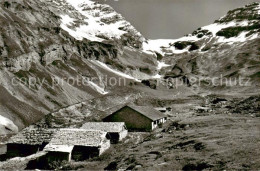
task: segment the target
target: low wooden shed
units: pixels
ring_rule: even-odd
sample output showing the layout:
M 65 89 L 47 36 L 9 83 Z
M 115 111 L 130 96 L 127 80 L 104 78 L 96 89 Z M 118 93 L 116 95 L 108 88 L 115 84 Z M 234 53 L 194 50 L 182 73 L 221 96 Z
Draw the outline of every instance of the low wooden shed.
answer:
M 129 131 L 151 131 L 160 125 L 166 122 L 167 118 L 167 116 L 151 107 L 144 106 L 126 105 L 124 106 L 119 108 L 111 113 L 102 120 L 105 122 L 124 122 L 126 126 Z
M 120 141 L 126 137 L 128 133 L 128 130 L 127 130 L 124 122 L 88 122 L 84 124 L 83 124 L 81 128 L 81 129 L 90 130 L 95 130 L 107 132 L 107 138 L 110 139 L 111 143 L 118 143 L 116 142 Z

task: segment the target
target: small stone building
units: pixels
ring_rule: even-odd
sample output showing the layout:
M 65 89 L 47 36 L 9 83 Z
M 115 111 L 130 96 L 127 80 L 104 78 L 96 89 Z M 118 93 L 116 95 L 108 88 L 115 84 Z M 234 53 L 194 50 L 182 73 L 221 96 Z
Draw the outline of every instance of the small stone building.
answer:
M 167 118 L 166 115 L 165 115 L 158 111 L 153 108 L 144 106 L 126 105 L 125 105 L 107 116 L 102 120 L 105 122 L 125 122 L 126 128 L 130 131 L 151 131 L 160 125 L 166 122 Z
M 52 139 L 49 144 L 45 147 L 44 151 L 48 152 L 47 156 L 49 161 L 58 160 L 65 160 L 69 161 L 72 159 L 76 161 L 80 161 L 88 159 L 94 157 L 98 157 L 110 147 L 110 141 L 106 137 L 107 132 L 90 130 L 78 129 L 60 129 L 54 134 Z
M 7 147 L 7 151 L 6 154 L 8 158 L 17 157 L 23 157 L 31 155 L 36 153 L 39 151 L 43 150 L 43 149 L 50 141 L 55 130 L 53 129 L 46 129 L 29 127 L 23 130 L 16 135 L 10 138 L 6 143 Z
M 81 129 L 90 130 L 97 130 L 107 132 L 107 138 L 110 139 L 111 143 L 118 143 L 116 142 L 120 141 L 126 137 L 128 133 L 128 130 L 127 130 L 124 122 L 88 122 L 82 125 Z

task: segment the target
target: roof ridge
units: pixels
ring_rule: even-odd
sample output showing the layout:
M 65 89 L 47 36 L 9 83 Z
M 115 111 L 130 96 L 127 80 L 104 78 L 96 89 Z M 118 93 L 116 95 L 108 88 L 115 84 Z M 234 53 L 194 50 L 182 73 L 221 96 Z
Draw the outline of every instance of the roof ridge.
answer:
M 150 119 L 154 121 L 155 120 L 156 120 L 166 117 L 164 114 L 156 110 L 152 107 L 148 106 L 139 106 L 133 104 L 127 105 L 125 105 L 131 108 L 141 114 Z

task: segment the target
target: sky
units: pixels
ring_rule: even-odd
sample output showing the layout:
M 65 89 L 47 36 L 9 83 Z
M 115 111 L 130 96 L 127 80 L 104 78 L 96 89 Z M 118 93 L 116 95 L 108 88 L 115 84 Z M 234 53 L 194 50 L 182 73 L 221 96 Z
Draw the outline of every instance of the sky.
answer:
M 228 11 L 236 8 L 241 7 L 249 3 L 255 2 L 259 2 L 260 0 L 117 0 L 119 1 L 111 0 L 96 0 L 111 5 L 116 11 L 120 13 L 139 31 L 148 39 L 172 39 L 179 38 L 187 34 L 191 33 L 198 28 L 213 23 L 217 19 L 225 15 Z

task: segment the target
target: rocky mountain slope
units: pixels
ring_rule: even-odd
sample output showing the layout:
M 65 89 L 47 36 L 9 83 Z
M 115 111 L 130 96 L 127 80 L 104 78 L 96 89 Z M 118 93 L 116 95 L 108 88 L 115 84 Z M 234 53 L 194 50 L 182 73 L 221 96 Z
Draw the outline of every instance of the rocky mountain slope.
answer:
M 153 91 L 154 96 L 159 97 L 157 92 L 161 92 L 161 96 L 177 93 L 168 89 L 174 88 L 174 81 L 179 80 L 184 81 L 183 89 L 177 94 L 182 94 L 190 90 L 199 93 L 210 91 L 217 91 L 229 89 L 227 85 L 215 85 L 213 90 L 209 78 L 217 77 L 217 84 L 221 75 L 225 78 L 242 77 L 249 80 L 250 86 L 238 87 L 238 91 L 233 88 L 233 92 L 242 92 L 249 90 L 256 91 L 259 87 L 259 49 L 259 2 L 231 11 L 213 24 L 200 28 L 191 34 L 175 40 L 147 40 L 128 22 L 119 14 L 114 11 L 110 6 L 87 0 L 41 0 L 37 1 L 29 0 L 1 1 L 0 26 L 0 116 L 0 134 L 16 133 L 20 129 L 41 119 L 47 113 L 60 111 L 63 113 L 75 108 L 79 104 L 83 105 L 79 111 L 86 111 L 89 100 L 98 98 L 106 94 L 115 92 L 124 94 L 122 89 L 129 90 L 129 94 L 144 91 L 151 94 L 150 87 L 157 90 Z M 110 83 L 111 78 L 116 79 L 117 84 Z M 162 83 L 162 88 L 155 87 L 157 83 Z M 119 83 L 123 77 L 125 82 Z
M 246 97 L 247 94 L 253 94 L 259 92 L 259 73 L 260 67 L 259 48 L 259 4 L 255 3 L 244 7 L 230 11 L 227 15 L 221 18 L 211 25 L 205 26 L 182 38 L 174 40 L 145 40 L 143 43 L 143 51 L 151 54 L 157 54 L 158 62 L 157 70 L 160 72 L 155 76 L 142 79 L 141 83 L 137 83 L 133 86 L 124 87 L 125 91 L 119 89 L 111 94 L 66 107 L 52 113 L 40 122 L 40 126 L 55 128 L 64 126 L 75 127 L 89 120 L 98 120 L 106 115 L 107 109 L 130 102 L 134 102 L 138 105 L 144 105 L 156 107 L 162 107 L 169 106 L 176 103 L 188 103 L 191 105 L 192 99 L 199 95 L 199 99 L 206 99 L 215 93 L 218 94 L 233 95 L 238 96 L 242 94 Z M 243 105 L 245 109 L 251 108 L 250 112 L 241 111 L 240 113 L 257 113 L 258 102 L 256 98 L 256 107 L 249 107 L 248 104 Z M 221 35 L 225 30 L 229 30 L 227 35 Z M 232 103 L 231 108 L 236 108 L 237 103 Z M 242 78 L 241 85 L 238 78 Z M 212 85 L 212 79 L 216 85 Z M 181 82 L 174 83 L 176 80 Z M 141 87 L 142 84 L 147 87 Z M 182 109 L 181 113 L 185 113 Z M 171 97 L 168 95 L 175 95 Z M 240 108 L 235 111 L 242 109 Z
M 244 42 L 255 39 L 259 36 L 259 22 L 260 8 L 259 3 L 255 2 L 246 6 L 229 11 L 226 15 L 217 20 L 212 24 L 199 28 L 192 33 L 178 39 L 171 40 L 171 39 L 148 40 L 143 43 L 144 50 L 149 51 L 156 51 L 164 55 L 169 56 L 175 54 L 179 54 L 187 52 L 193 52 L 197 51 L 202 52 L 206 52 L 211 49 L 211 46 L 215 47 L 222 44 L 226 43 L 230 45 Z
M 38 1 L 26 0 L 22 1 L 18 0 L 12 0 L 10 1 L 1 1 L 0 8 L 1 8 L 0 19 L 1 26 L 0 45 L 0 115 L 6 119 L 1 119 L 1 125 L 4 128 L 1 134 L 13 132 L 17 132 L 16 126 L 20 129 L 38 120 L 51 111 L 105 94 L 109 92 L 109 86 L 106 80 L 111 77 L 119 78 L 123 77 L 127 80 L 135 80 L 129 75 L 133 74 L 141 76 L 151 74 L 155 71 L 157 66 L 156 55 L 144 53 L 140 50 L 144 40 L 143 36 L 130 25 L 121 15 L 117 13 L 108 5 L 103 5 L 90 1 L 78 1 L 62 0 L 48 1 L 42 0 Z M 141 67 L 145 69 L 149 66 L 152 72 L 146 73 L 142 72 Z M 79 80 L 81 84 L 77 84 L 73 82 L 68 83 L 70 78 L 75 81 Z M 11 121 L 6 124 L 6 120 Z
M 116 107 L 129 103 L 154 107 L 173 109 L 165 113 L 168 117 L 167 123 L 150 133 L 132 133 L 121 143 L 114 145 L 103 156 L 82 162 L 56 163 L 48 163 L 45 169 L 56 168 L 67 170 L 155 170 L 257 170 L 259 166 L 259 127 L 259 109 L 260 105 L 259 101 L 260 39 L 259 35 L 260 3 L 254 3 L 232 11 L 212 24 L 198 29 L 191 34 L 175 40 L 147 40 L 128 22 L 110 7 L 87 0 L 0 0 L 0 154 L 0 166 L 2 170 L 40 169 L 38 163 L 38 157 L 45 154 L 40 152 L 35 155 L 10 159 L 5 154 L 5 147 L 1 142 L 28 125 L 40 128 L 60 128 L 69 127 L 78 128 L 87 121 L 98 121 Z M 244 79 L 240 83 L 239 78 Z
M 196 87 L 205 88 L 206 85 L 212 86 L 212 78 L 216 78 L 216 87 L 242 86 L 240 85 L 234 85 L 234 79 L 243 79 L 243 83 L 249 86 L 255 86 L 259 87 L 260 53 L 260 46 L 259 42 L 260 34 L 260 26 L 259 22 L 260 14 L 260 7 L 259 3 L 253 3 L 241 8 L 229 11 L 227 15 L 215 21 L 214 24 L 202 27 L 191 33 L 179 39 L 173 40 L 151 40 L 144 43 L 144 50 L 149 51 L 155 51 L 165 56 L 162 61 L 171 66 L 164 68 L 160 74 L 166 78 L 172 78 L 183 77 L 187 78 L 189 84 L 194 85 L 194 89 Z M 228 81 L 232 80 L 233 85 L 222 84 L 221 79 L 228 79 Z

